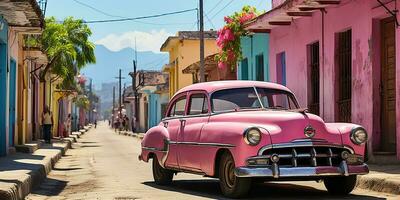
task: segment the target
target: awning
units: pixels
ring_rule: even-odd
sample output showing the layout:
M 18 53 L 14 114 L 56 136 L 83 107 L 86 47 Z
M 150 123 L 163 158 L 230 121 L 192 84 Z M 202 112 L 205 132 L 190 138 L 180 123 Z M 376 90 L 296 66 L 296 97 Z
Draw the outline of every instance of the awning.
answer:
M 266 33 L 270 32 L 270 30 L 276 27 L 282 26 L 286 26 L 291 25 L 294 19 L 312 16 L 313 11 L 321 10 L 331 6 L 340 4 L 341 0 L 286 0 L 285 2 L 269 11 L 261 15 L 249 22 L 245 25 L 245 29 L 252 32 L 259 33 L 263 32 Z
M 211 70 L 216 68 L 218 65 L 217 61 L 215 59 L 216 54 L 212 54 L 214 55 L 210 55 L 205 58 L 205 71 L 211 71 Z M 200 61 L 193 63 L 192 64 L 188 66 L 184 69 L 181 71 L 185 74 L 190 74 L 197 73 L 199 71 L 200 67 Z
M 0 15 L 4 17 L 10 26 L 15 27 L 33 27 L 42 28 L 44 24 L 44 17 L 40 8 L 36 0 L 0 0 Z
M 175 66 L 175 62 L 171 62 L 173 63 L 165 64 L 162 68 L 162 72 L 169 72 L 171 69 L 172 68 Z

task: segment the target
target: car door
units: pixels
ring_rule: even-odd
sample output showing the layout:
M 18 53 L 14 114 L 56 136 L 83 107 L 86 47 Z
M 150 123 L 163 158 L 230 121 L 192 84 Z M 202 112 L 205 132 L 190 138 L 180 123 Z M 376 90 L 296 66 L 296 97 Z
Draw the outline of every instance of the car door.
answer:
M 204 144 L 200 142 L 201 131 L 204 125 L 208 122 L 209 116 L 209 105 L 208 98 L 206 93 L 201 91 L 196 92 L 190 92 L 188 96 L 187 113 L 186 117 L 181 119 L 181 124 L 182 130 L 179 136 L 179 163 L 180 167 L 188 170 L 197 171 L 201 171 L 200 161 L 199 156 L 204 148 L 208 147 Z
M 181 130 L 182 132 L 181 125 L 181 119 L 185 116 L 186 102 L 186 93 L 183 94 L 179 95 L 173 99 L 166 116 L 168 116 L 162 120 L 162 121 L 164 125 L 167 129 L 169 134 L 169 149 L 166 161 L 165 160 L 165 165 L 169 167 L 178 168 L 179 168 L 178 159 L 178 135 L 179 137 Z

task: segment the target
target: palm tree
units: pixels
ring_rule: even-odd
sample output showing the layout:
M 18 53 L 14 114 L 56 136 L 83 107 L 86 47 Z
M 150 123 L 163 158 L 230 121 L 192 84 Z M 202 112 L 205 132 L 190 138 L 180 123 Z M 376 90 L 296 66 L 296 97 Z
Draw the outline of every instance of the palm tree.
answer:
M 57 20 L 53 17 L 46 19 L 46 25 L 41 37 L 40 41 L 42 48 L 46 53 L 48 58 L 48 63 L 42 72 L 40 77 L 42 81 L 45 80 L 45 76 L 49 71 L 63 79 L 62 87 L 73 87 L 75 84 L 75 76 L 85 65 L 97 62 L 96 61 L 94 51 L 95 45 L 88 40 L 92 33 L 89 27 L 80 19 L 77 20 L 72 17 L 67 17 L 62 23 L 55 21 Z

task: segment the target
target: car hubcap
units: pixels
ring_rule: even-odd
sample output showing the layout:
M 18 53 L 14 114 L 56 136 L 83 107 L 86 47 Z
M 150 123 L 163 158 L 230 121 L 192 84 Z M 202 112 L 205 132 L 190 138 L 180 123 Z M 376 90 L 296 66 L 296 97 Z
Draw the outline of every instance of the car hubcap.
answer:
M 224 174 L 225 176 L 225 181 L 227 185 L 229 188 L 233 188 L 235 183 L 236 177 L 234 173 L 234 163 L 232 161 L 228 161 L 225 166 Z

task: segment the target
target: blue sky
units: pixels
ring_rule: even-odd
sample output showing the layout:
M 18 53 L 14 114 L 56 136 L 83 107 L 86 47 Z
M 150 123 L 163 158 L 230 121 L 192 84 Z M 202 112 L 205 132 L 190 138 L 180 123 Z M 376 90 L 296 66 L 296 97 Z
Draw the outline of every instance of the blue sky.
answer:
M 136 36 L 137 46 L 139 51 L 149 51 L 158 52 L 159 47 L 166 38 L 180 30 L 196 30 L 196 10 L 192 12 L 157 18 L 136 21 L 94 24 L 90 25 L 93 32 L 91 40 L 97 44 L 102 44 L 111 50 L 116 51 L 128 47 L 132 47 L 134 43 L 134 39 Z M 132 17 L 144 16 L 196 8 L 198 4 L 198 0 L 48 0 L 46 16 L 54 16 L 60 20 L 68 16 L 73 16 L 77 18 L 82 18 L 87 21 L 94 20 L 115 19 L 119 18 L 111 16 Z M 205 16 L 205 29 L 219 29 L 223 24 L 223 17 L 241 9 L 245 5 L 251 5 L 257 7 L 258 10 L 268 10 L 272 0 L 204 0 Z M 86 4 L 100 11 L 86 7 L 80 3 Z

